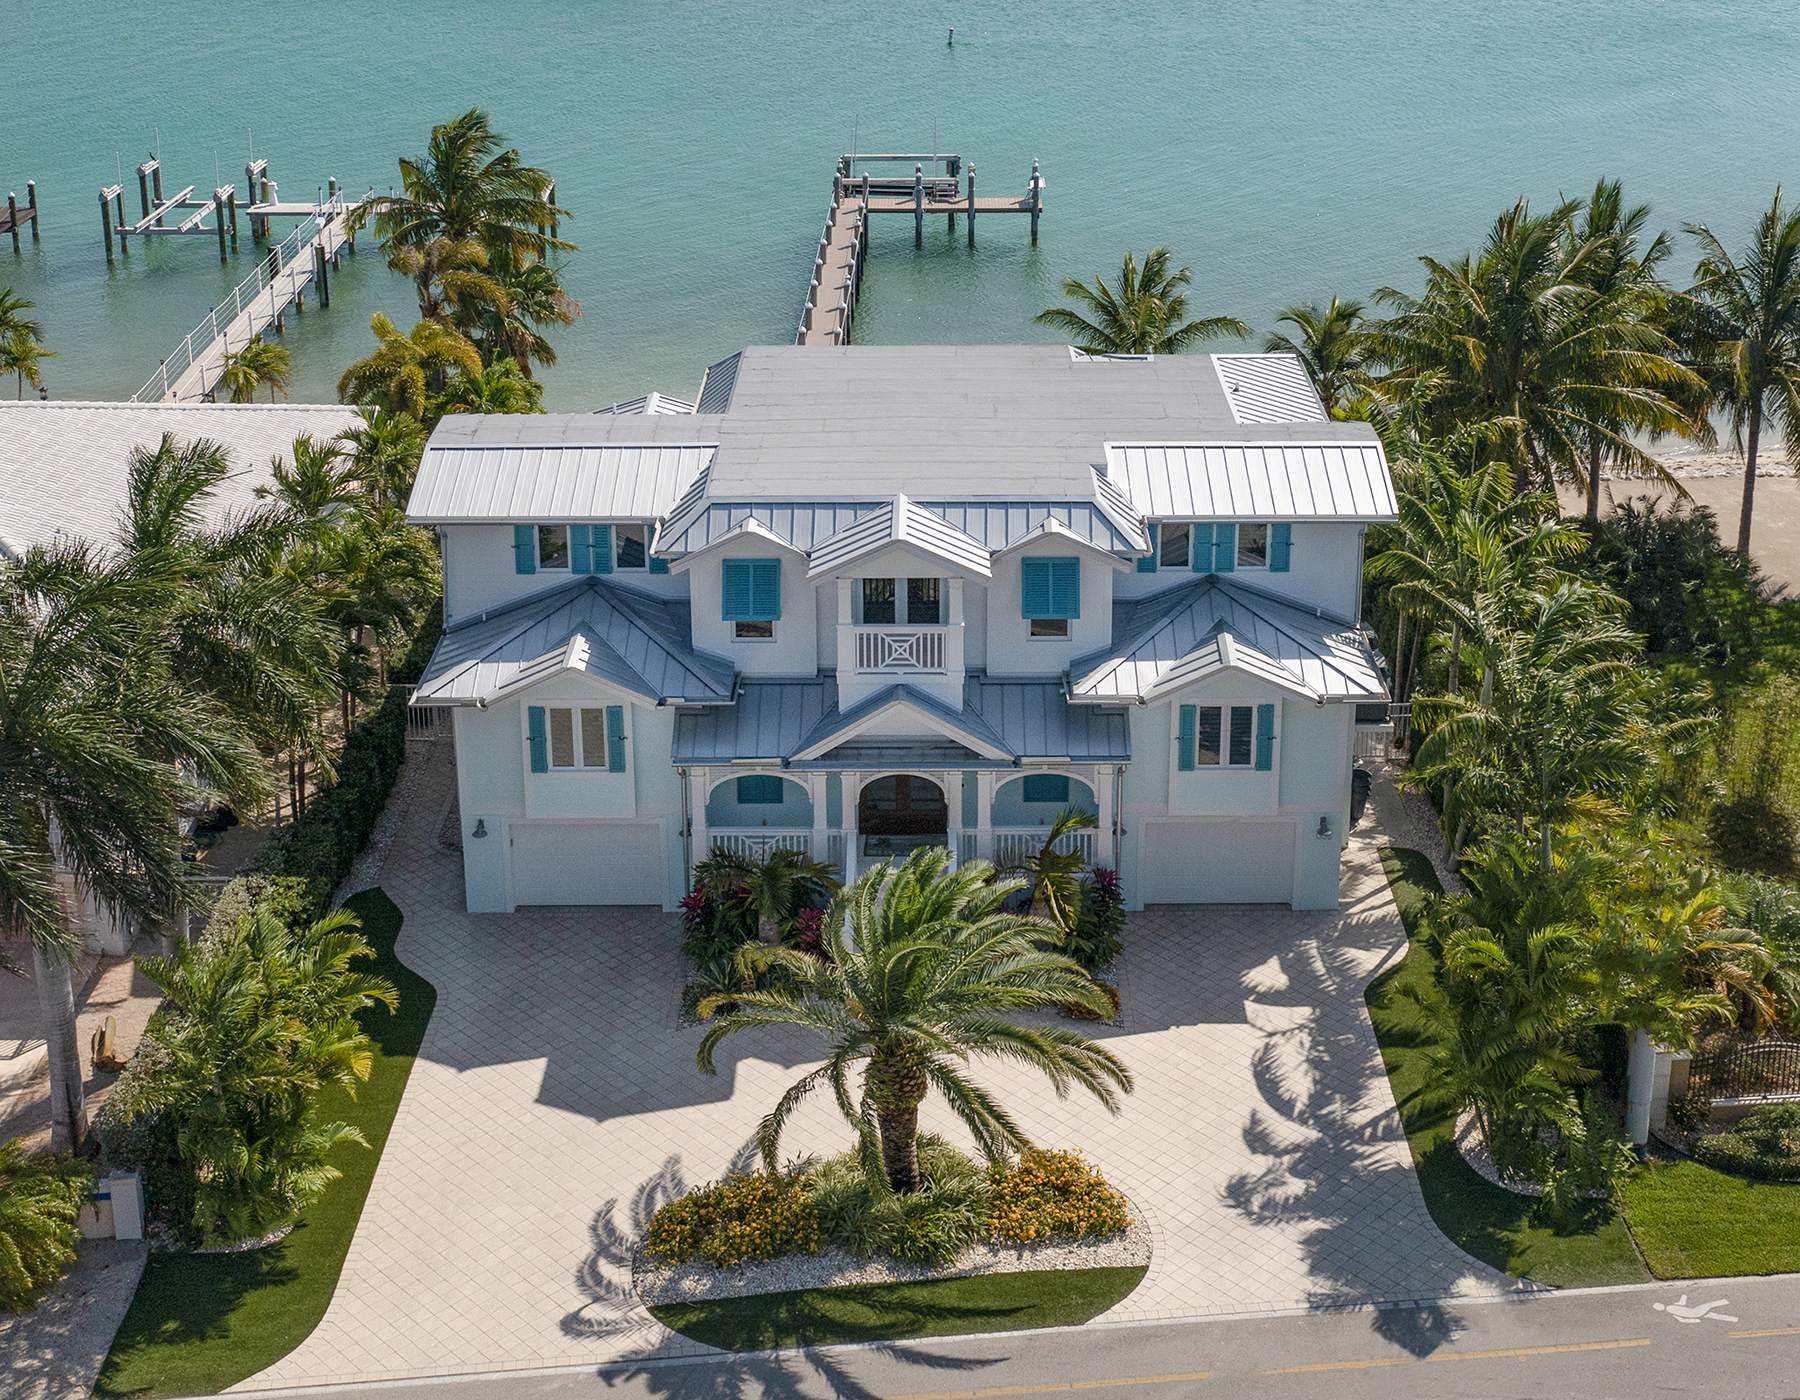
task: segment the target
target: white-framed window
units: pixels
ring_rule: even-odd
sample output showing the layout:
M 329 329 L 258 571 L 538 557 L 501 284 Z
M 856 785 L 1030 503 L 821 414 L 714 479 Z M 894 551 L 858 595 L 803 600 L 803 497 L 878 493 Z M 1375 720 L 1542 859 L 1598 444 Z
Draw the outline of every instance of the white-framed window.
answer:
M 1187 569 L 1190 565 L 1192 526 L 1187 522 L 1171 521 L 1162 524 L 1159 534 L 1159 563 L 1161 568 L 1176 568 Z
M 536 527 L 537 566 L 540 571 L 559 570 L 569 570 L 571 566 L 569 527 L 565 524 L 541 524 Z
M 1176 766 L 1179 771 L 1197 771 L 1205 769 L 1251 769 L 1270 772 L 1273 765 L 1276 705 L 1270 703 L 1234 705 L 1178 705 L 1175 730 Z
M 1236 566 L 1237 570 L 1266 569 L 1269 564 L 1269 525 L 1265 523 L 1240 523 L 1236 532 Z
M 942 600 L 941 579 L 934 577 L 918 577 L 902 579 L 867 577 L 861 580 L 860 599 L 860 620 L 863 625 L 940 625 L 942 621 Z
M 615 570 L 622 571 L 644 570 L 648 568 L 648 545 L 646 525 L 625 523 L 612 525 Z
M 625 771 L 626 738 L 624 705 L 585 707 L 527 707 L 527 742 L 530 770 L 537 773 L 585 770 Z
M 774 620 L 742 620 L 734 622 L 734 640 L 765 640 L 772 641 L 774 637 Z

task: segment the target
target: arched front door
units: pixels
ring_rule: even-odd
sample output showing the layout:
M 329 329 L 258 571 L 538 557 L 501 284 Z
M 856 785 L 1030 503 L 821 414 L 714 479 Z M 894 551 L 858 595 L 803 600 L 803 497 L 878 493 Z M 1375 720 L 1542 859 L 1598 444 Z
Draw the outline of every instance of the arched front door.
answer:
M 859 854 L 866 859 L 903 859 L 918 847 L 947 845 L 948 809 L 944 791 L 931 780 L 911 775 L 896 775 L 879 778 L 863 787 L 858 805 Z

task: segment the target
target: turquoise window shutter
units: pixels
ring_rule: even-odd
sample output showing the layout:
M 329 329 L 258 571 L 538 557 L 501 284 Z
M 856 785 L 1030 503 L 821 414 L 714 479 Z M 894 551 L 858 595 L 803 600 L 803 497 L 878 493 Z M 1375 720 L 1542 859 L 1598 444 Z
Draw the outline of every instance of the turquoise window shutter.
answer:
M 1196 522 L 1191 527 L 1191 562 L 1193 571 L 1204 573 L 1212 571 L 1214 526 L 1210 523 L 1204 522 Z
M 1288 523 L 1275 523 L 1270 526 L 1270 543 L 1269 566 L 1271 572 L 1290 572 L 1290 564 L 1292 541 L 1292 525 Z
M 1047 616 L 1065 619 L 1079 619 L 1081 594 L 1080 559 L 1075 557 L 1049 559 L 1052 612 Z
M 728 559 L 722 562 L 721 591 L 722 619 L 726 621 L 775 621 L 780 619 L 780 559 Z
M 534 527 L 529 524 L 514 524 L 515 573 L 519 574 L 536 574 L 535 552 L 535 536 Z
M 546 710 L 542 707 L 528 707 L 528 735 L 531 772 L 544 773 L 548 771 L 546 740 Z
M 1196 705 L 1181 705 L 1179 709 L 1178 742 L 1178 770 L 1183 771 L 1195 771 L 1195 765 Z
M 781 620 L 781 590 L 780 577 L 781 561 L 777 559 L 759 559 L 752 561 L 751 575 L 753 602 L 753 620 L 770 621 Z
M 588 574 L 593 572 L 590 526 L 583 524 L 572 524 L 569 528 L 570 541 L 571 573 L 576 574 Z
M 606 719 L 608 769 L 613 772 L 624 772 L 626 766 L 625 753 L 624 711 L 622 706 L 606 706 Z
M 1028 557 L 1021 559 L 1021 616 L 1026 619 L 1054 617 L 1052 599 L 1051 561 L 1046 558 Z
M 611 527 L 607 525 L 594 525 L 592 529 L 592 573 L 611 573 L 613 564 L 613 557 L 611 535 Z
M 738 559 L 727 559 L 722 562 L 721 601 L 722 619 L 727 621 L 748 620 L 750 616 L 751 602 L 750 560 Z
M 1274 704 L 1261 704 L 1256 707 L 1256 728 L 1255 767 L 1256 771 L 1268 771 L 1272 770 L 1274 736 Z
M 648 565 L 648 573 L 653 574 L 661 574 L 665 575 L 669 573 L 669 563 L 668 559 L 651 556 Z
M 1156 572 L 1159 543 L 1159 528 L 1157 524 L 1152 523 L 1147 525 L 1150 552 L 1148 556 L 1137 560 L 1137 571 L 1141 573 L 1152 573 Z
M 1236 537 L 1236 525 L 1232 523 L 1220 523 L 1214 526 L 1214 571 L 1222 573 L 1235 571 Z

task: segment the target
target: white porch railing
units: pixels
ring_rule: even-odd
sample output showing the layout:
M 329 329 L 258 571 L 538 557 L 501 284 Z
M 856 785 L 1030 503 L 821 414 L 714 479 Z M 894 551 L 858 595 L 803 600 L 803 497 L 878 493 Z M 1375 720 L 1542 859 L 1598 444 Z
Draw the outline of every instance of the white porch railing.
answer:
M 1379 725 L 1359 725 L 1354 727 L 1354 758 L 1389 758 L 1395 736 L 1395 726 L 1391 723 Z
M 765 828 L 733 829 L 710 828 L 706 835 L 710 850 L 722 849 L 760 859 L 766 857 L 772 850 L 785 849 L 811 857 L 811 831 L 806 829 L 798 830 L 773 830 Z
M 862 672 L 944 672 L 946 663 L 946 636 L 948 629 L 944 627 L 907 628 L 858 628 L 854 632 L 855 668 Z
M 1002 866 L 1024 860 L 1040 851 L 1048 832 L 1046 828 L 1029 827 L 1025 828 L 995 828 L 993 833 L 994 849 L 994 864 Z M 1056 841 L 1054 849 L 1060 853 L 1078 852 L 1085 868 L 1094 866 L 1097 831 L 1081 830 L 1065 834 Z

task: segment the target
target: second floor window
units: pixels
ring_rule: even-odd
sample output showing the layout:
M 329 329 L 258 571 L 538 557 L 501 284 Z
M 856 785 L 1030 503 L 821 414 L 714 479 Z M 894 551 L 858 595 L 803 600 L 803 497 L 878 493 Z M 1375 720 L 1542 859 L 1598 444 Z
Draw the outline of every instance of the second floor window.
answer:
M 570 552 L 569 529 L 568 525 L 539 525 L 537 529 L 538 567 L 546 570 L 570 568 Z
M 1274 740 L 1274 705 L 1265 704 L 1253 706 L 1179 706 L 1177 718 L 1177 767 L 1181 772 L 1213 767 L 1232 767 L 1271 771 Z
M 638 570 L 647 568 L 646 526 L 640 524 L 620 524 L 612 527 L 615 555 L 615 567 L 620 570 Z
M 865 578 L 861 580 L 861 622 L 865 625 L 938 625 L 942 623 L 941 580 L 931 577 L 899 580 L 892 578 Z M 899 586 L 904 583 L 904 596 Z
M 1272 573 L 1289 572 L 1292 549 L 1292 523 L 1245 522 L 1165 521 L 1151 524 L 1151 553 L 1138 561 L 1139 572 L 1185 569 L 1200 573 L 1228 573 L 1240 570 L 1265 570 Z
M 1191 527 L 1186 522 L 1167 522 L 1161 526 L 1160 537 L 1159 561 L 1162 568 L 1189 568 L 1190 559 Z
M 1021 612 L 1029 624 L 1028 635 L 1035 638 L 1063 638 L 1069 636 L 1069 622 L 1080 617 L 1081 576 L 1079 559 L 1074 557 L 1046 557 L 1038 556 L 1021 559 Z
M 773 640 L 774 623 L 780 620 L 781 587 L 779 559 L 727 559 L 722 562 L 721 591 L 721 620 L 733 623 L 734 637 L 740 640 Z
M 614 772 L 625 772 L 624 706 L 612 706 L 581 708 L 532 706 L 528 708 L 528 743 L 531 771 L 541 773 L 582 769 L 602 769 Z

